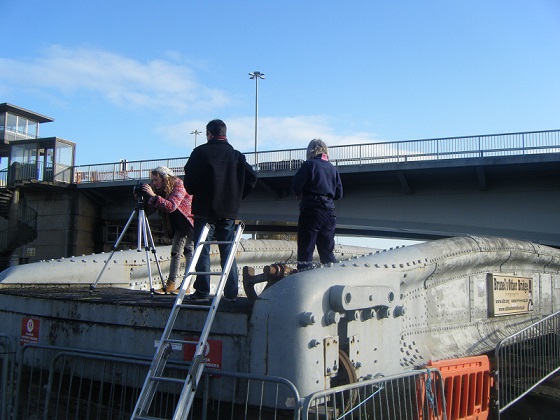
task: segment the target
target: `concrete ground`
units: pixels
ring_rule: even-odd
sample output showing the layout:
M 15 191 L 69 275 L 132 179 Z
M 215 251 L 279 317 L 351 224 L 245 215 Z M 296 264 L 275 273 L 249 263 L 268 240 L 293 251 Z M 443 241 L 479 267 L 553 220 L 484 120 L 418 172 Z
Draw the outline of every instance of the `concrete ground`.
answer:
M 560 373 L 537 388 L 523 399 L 506 410 L 500 417 L 501 420 L 556 420 L 560 419 Z

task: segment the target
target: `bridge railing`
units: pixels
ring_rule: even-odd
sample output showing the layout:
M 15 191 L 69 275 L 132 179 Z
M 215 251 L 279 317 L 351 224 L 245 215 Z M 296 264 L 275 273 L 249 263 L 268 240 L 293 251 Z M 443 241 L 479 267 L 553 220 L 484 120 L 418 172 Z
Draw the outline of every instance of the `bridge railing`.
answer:
M 337 166 L 411 162 L 418 161 L 432 161 L 463 158 L 483 158 L 532 154 L 560 153 L 560 130 L 540 131 L 429 139 L 382 142 L 328 147 L 331 162 Z M 76 166 L 68 170 L 73 170 L 75 183 L 114 182 L 135 179 L 150 179 L 150 170 L 158 166 L 166 166 L 172 169 L 176 175 L 184 175 L 183 169 L 188 157 L 135 161 L 123 161 L 112 163 Z M 261 172 L 297 170 L 306 159 L 306 148 L 244 153 L 248 162 Z
M 461 137 L 456 137 L 361 144 L 346 146 L 334 146 L 329 148 L 330 160 L 340 166 L 351 164 L 357 165 L 383 163 L 394 163 L 464 158 L 477 158 L 544 153 L 556 153 L 560 151 L 560 130 L 515 133 Z
M 165 166 L 173 170 L 176 175 L 184 175 L 183 168 L 188 158 L 185 157 L 181 158 L 171 158 L 154 160 L 132 161 L 123 161 L 112 163 L 85 165 L 76 166 L 72 168 L 74 172 L 74 183 L 80 183 L 114 182 L 119 181 L 149 179 L 151 174 L 151 170 L 159 166 Z

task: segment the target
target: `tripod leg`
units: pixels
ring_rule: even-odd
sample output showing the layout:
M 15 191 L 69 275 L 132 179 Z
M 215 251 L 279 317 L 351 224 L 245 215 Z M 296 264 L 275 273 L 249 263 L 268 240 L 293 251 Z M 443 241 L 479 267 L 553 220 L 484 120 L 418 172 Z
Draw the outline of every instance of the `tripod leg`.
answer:
M 134 210 L 130 216 L 122 232 L 119 236 L 113 247 L 110 255 L 103 267 L 94 284 L 90 285 L 90 293 L 94 293 L 93 292 L 101 278 L 104 272 L 107 267 L 124 236 L 132 221 L 137 210 Z
M 154 289 L 152 276 L 151 271 L 151 264 L 149 250 L 148 242 L 147 231 L 148 222 L 143 209 L 139 209 L 139 219 L 138 223 L 139 227 L 138 232 L 139 236 L 138 247 L 139 245 L 138 251 L 140 251 L 140 241 L 143 240 L 146 255 L 146 259 L 149 281 L 150 288 L 150 292 L 153 297 L 154 293 Z
M 166 285 L 164 279 L 159 262 L 154 242 L 150 226 L 148 221 L 146 217 L 146 229 L 145 229 L 147 233 L 149 241 L 150 249 L 154 256 L 154 257 L 158 271 L 162 283 L 162 287 L 165 291 L 166 289 Z

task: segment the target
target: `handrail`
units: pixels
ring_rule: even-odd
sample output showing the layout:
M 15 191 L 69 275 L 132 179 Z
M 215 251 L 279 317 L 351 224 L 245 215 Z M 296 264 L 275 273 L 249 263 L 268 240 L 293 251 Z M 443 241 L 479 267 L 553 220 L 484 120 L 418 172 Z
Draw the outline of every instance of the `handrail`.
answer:
M 332 163 L 338 166 L 412 162 L 419 161 L 437 161 L 447 159 L 472 158 L 488 158 L 492 157 L 536 154 L 560 152 L 560 130 L 538 131 L 455 137 L 356 144 L 329 147 L 329 157 Z M 123 160 L 119 162 L 75 166 L 67 171 L 74 171 L 74 183 L 91 183 L 149 179 L 151 169 L 160 166 L 166 166 L 172 169 L 176 175 L 184 175 L 183 168 L 189 157 L 181 157 L 151 160 L 133 161 Z M 260 172 L 297 170 L 306 157 L 306 148 L 272 150 L 270 151 L 245 153 L 248 162 Z
M 11 250 L 23 245 L 16 241 L 23 225 L 27 226 L 32 232 L 37 232 L 37 226 L 38 212 L 24 204 L 20 203 L 18 207 L 17 224 L 0 231 L 0 252 L 4 252 L 9 249 Z

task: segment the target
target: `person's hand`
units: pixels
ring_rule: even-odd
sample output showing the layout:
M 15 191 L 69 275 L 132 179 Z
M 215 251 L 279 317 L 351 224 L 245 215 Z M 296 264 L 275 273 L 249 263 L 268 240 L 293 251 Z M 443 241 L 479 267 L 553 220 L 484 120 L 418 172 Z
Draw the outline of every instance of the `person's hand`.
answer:
M 151 197 L 153 197 L 156 195 L 149 184 L 143 184 L 142 187 L 143 192 L 147 195 Z

